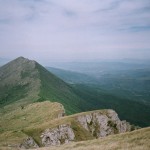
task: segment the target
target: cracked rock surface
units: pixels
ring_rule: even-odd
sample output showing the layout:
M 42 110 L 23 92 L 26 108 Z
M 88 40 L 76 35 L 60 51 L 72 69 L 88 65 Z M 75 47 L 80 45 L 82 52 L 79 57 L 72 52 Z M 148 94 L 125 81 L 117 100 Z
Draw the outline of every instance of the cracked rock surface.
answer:
M 64 124 L 62 125 L 59 126 L 59 127 L 51 129 L 47 129 L 43 132 L 41 136 L 42 142 L 43 145 L 45 146 L 49 146 L 54 145 L 52 146 L 64 144 L 66 143 L 69 143 L 70 141 L 74 141 L 75 136 L 73 131 L 71 127 L 69 126 L 71 125 Z
M 126 132 L 131 130 L 131 126 L 128 122 L 124 121 L 121 121 L 118 117 L 117 113 L 115 111 L 111 110 L 107 110 L 107 112 L 106 113 L 96 112 L 92 112 L 88 114 L 79 116 L 78 115 L 77 119 L 82 126 L 84 128 L 91 133 L 94 137 L 98 138 L 100 137 L 104 137 L 108 135 L 120 133 Z

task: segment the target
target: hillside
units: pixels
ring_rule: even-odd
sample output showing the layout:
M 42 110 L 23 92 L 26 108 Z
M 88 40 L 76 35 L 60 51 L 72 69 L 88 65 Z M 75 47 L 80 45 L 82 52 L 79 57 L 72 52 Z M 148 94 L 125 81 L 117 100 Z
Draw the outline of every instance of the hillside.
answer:
M 27 105 L 24 107 L 23 108 L 19 107 L 18 107 L 14 110 L 12 110 L 6 113 L 0 114 L 0 149 L 5 149 L 1 147 L 9 148 L 8 147 L 8 145 L 10 145 L 16 149 L 17 147 L 16 145 L 20 144 L 24 139 L 28 138 L 28 135 L 23 132 L 22 130 L 27 127 L 38 125 L 42 124 L 49 121 L 63 116 L 65 112 L 64 113 L 64 108 L 61 104 L 57 103 L 56 102 L 52 103 L 48 101 L 44 101 L 46 102 L 40 102 Z
M 23 107 L 34 102 L 41 102 L 46 100 L 53 102 L 59 102 L 64 105 L 67 114 L 71 114 L 79 112 L 88 111 L 99 109 L 107 109 L 109 108 L 117 111 L 121 119 L 125 119 L 133 124 L 143 127 L 149 126 L 150 122 L 149 116 L 150 112 L 149 105 L 139 101 L 135 101 L 132 97 L 128 98 L 129 94 L 123 95 L 118 89 L 115 93 L 106 90 L 105 85 L 112 85 L 106 79 L 106 84 L 102 86 L 98 85 L 104 83 L 105 80 L 102 82 L 80 73 L 76 73 L 71 71 L 66 71 L 54 68 L 50 68 L 52 73 L 48 71 L 38 63 L 22 57 L 16 59 L 5 65 L 0 68 L 0 108 L 0 112 L 4 113 L 9 112 L 14 109 Z M 69 83 L 65 83 L 62 79 L 63 79 L 66 81 L 70 81 Z M 62 78 L 58 78 L 57 75 Z M 75 84 L 69 84 L 70 82 Z M 112 82 L 114 81 L 112 78 Z M 56 75 L 53 74 L 56 73 Z
M 85 111 L 87 106 L 89 105 L 90 107 L 90 104 L 82 99 L 76 94 L 74 92 L 71 86 L 56 76 L 51 73 L 43 67 L 41 65 L 37 65 L 37 69 L 39 72 L 41 84 L 39 96 L 40 96 L 40 100 L 39 98 L 38 101 L 42 101 L 49 100 L 53 102 L 59 102 L 63 104 L 65 108 L 67 113 L 70 114 L 78 112 Z
M 61 103 L 65 106 L 66 110 L 69 114 L 81 111 L 82 103 L 82 101 L 86 107 L 86 103 L 72 91 L 72 88 L 62 80 L 57 77 L 48 71 L 43 67 L 39 64 L 37 62 L 26 59 L 22 57 L 20 57 L 5 65 L 0 68 L 0 92 L 1 90 L 0 97 L 0 107 L 3 108 L 6 106 L 11 109 L 13 107 L 22 106 L 31 103 L 38 101 L 43 101 L 47 100 L 52 101 L 56 101 Z M 10 105 L 13 104 L 13 106 Z
M 74 92 L 78 94 L 82 99 L 87 99 L 85 100 L 89 103 L 91 103 L 91 106 L 87 109 L 90 110 L 99 109 L 103 109 L 108 108 L 116 110 L 119 115 L 120 119 L 124 119 L 132 123 L 141 127 L 148 127 L 150 124 L 150 116 L 149 118 L 150 110 L 150 106 L 140 101 L 135 101 L 131 98 L 132 99 L 129 99 L 123 96 L 119 96 L 114 93 L 114 94 L 111 93 L 101 87 L 93 85 L 78 84 L 74 84 L 76 85 L 73 85 L 74 89 Z
M 12 61 L 1 67 L 0 68 L 0 92 L 1 90 L 0 97 L 0 106 L 2 107 L 15 102 L 18 101 L 24 104 L 25 103 L 30 103 L 32 100 L 32 102 L 39 98 L 38 94 L 40 89 L 40 82 L 39 78 L 38 71 L 39 70 L 35 69 L 36 64 L 35 61 L 31 61 L 22 57 L 20 57 Z
M 27 105 L 23 108 L 19 108 L 3 115 L 4 116 L 0 115 L 0 122 L 1 126 L 0 135 L 0 148 L 4 149 L 11 148 L 18 149 L 19 147 L 24 148 L 33 148 L 36 144 L 36 147 L 62 145 L 66 143 L 90 140 L 97 138 L 103 137 L 114 134 L 123 133 L 128 131 L 132 131 L 136 128 L 125 121 L 121 121 L 118 117 L 117 113 L 114 111 L 109 109 L 86 112 L 75 114 L 76 115 L 65 116 L 65 111 L 62 105 L 58 103 L 52 103 L 47 101 L 45 102 L 40 102 Z M 8 125 L 8 121 L 12 123 Z
M 125 65 L 118 64 L 118 67 L 115 67 L 117 64 L 111 64 L 109 69 L 107 64 L 107 68 L 103 68 L 106 66 L 105 62 L 103 67 L 97 64 L 92 65 L 97 65 L 97 69 L 95 71 L 95 75 L 91 75 L 92 73 L 94 74 L 94 69 L 91 65 L 91 74 L 86 74 L 55 68 L 47 67 L 47 69 L 53 73 L 58 76 L 66 82 L 71 84 L 75 93 L 81 98 L 87 100 L 85 101 L 91 104 L 91 105 L 86 106 L 86 110 L 102 109 L 109 108 L 113 109 L 117 111 L 121 119 L 125 119 L 132 123 L 140 126 L 145 127 L 150 125 L 150 120 L 149 116 L 150 112 L 150 105 L 149 101 L 150 97 L 150 91 L 149 93 L 150 87 L 149 80 L 150 78 L 149 69 L 134 69 L 128 70 L 129 65 L 126 64 L 126 67 L 121 70 L 121 65 L 122 67 Z M 86 70 L 90 72 L 88 69 L 89 66 L 82 65 L 82 62 L 80 67 L 79 64 L 75 67 L 79 66 L 83 71 Z M 105 69 L 104 72 L 100 72 L 100 68 Z M 141 65 L 137 65 L 137 67 L 144 67 Z M 111 70 L 110 68 L 114 66 Z

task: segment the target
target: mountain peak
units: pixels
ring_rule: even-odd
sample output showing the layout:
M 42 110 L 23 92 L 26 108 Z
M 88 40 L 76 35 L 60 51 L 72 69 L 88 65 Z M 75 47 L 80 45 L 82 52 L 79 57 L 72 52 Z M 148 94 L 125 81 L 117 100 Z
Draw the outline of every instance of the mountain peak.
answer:
M 26 58 L 25 58 L 22 56 L 19 57 L 15 59 L 28 59 Z
M 23 56 L 21 56 L 12 61 L 17 61 L 17 62 L 29 62 L 29 61 L 34 61 L 27 58 L 24 58 Z M 35 62 L 35 61 L 34 62 Z
M 40 84 L 39 73 L 37 69 L 36 68 L 36 62 L 25 58 L 23 57 L 19 57 L 15 59 L 1 67 L 0 68 L 0 91 L 2 91 L 0 97 L 0 107 L 14 102 L 18 100 L 23 100 L 25 104 L 28 101 L 33 99 L 33 97 L 37 99 L 40 88 Z
M 80 110 L 78 106 L 80 102 L 80 97 L 79 97 L 73 92 L 71 87 L 69 85 L 47 70 L 42 66 L 38 63 L 36 61 L 27 59 L 23 57 L 18 57 L 0 68 L 0 91 L 4 92 L 0 95 L 0 107 L 17 102 L 18 101 L 23 104 L 26 103 L 31 103 L 34 101 L 42 101 L 46 100 L 62 102 L 66 108 L 68 103 L 71 103 L 70 107 L 68 110 L 69 113 L 76 112 L 76 110 Z M 76 101 L 73 100 L 76 99 Z

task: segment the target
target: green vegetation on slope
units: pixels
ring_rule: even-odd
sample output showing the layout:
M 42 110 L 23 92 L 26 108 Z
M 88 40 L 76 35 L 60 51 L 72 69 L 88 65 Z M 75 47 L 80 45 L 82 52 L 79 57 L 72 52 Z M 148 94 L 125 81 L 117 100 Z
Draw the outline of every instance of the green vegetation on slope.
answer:
M 105 91 L 98 87 L 97 88 L 92 86 L 84 85 L 78 84 L 80 85 L 74 85 L 74 92 L 78 94 L 82 99 L 86 99 L 87 103 L 90 104 L 86 109 L 86 110 L 103 109 L 112 109 L 116 111 L 119 115 L 121 119 L 124 119 L 128 121 L 133 124 L 143 127 L 148 126 L 150 125 L 150 116 L 149 118 L 150 111 L 150 107 L 142 103 L 133 101 L 129 99 L 123 98 L 110 94 L 106 91 Z
M 1 98 L 0 103 L 0 107 L 1 107 L 14 102 L 26 97 L 27 96 L 28 88 L 28 83 L 27 85 L 23 85 L 9 86 L 6 85 L 2 87 L 0 87 L 0 92 L 1 90 L 0 95 L 0 100 Z
M 0 107 L 3 107 L 9 104 L 12 104 L 19 101 L 22 101 L 22 103 L 31 103 L 38 97 L 39 87 L 40 89 L 39 82 L 40 82 L 39 79 L 37 70 L 35 68 L 35 62 L 21 57 L 18 58 L 1 67 L 0 68 Z
M 5 65 L 0 68 L 0 90 L 2 91 L 0 94 L 0 107 L 8 106 L 9 104 L 9 108 L 13 108 L 18 107 L 18 103 L 20 106 L 32 103 L 36 101 L 43 101 L 48 100 L 54 102 L 59 102 L 63 104 L 65 108 L 67 113 L 70 114 L 83 111 L 85 109 L 82 109 L 82 105 L 86 106 L 86 102 L 79 97 L 73 92 L 72 87 L 71 87 L 66 83 L 48 71 L 42 66 L 36 62 L 34 61 L 29 60 L 22 57 L 20 57 Z
M 110 68 L 108 69 L 103 66 L 102 65 L 99 69 L 97 65 L 101 65 L 101 63 L 93 65 L 98 68 L 94 70 L 91 65 L 91 70 L 88 69 L 88 66 L 82 66 L 80 71 L 90 74 L 86 75 L 79 73 L 60 69 L 50 68 L 47 69 L 51 71 L 57 75 L 66 82 L 71 83 L 74 91 L 80 98 L 86 100 L 87 106 L 83 105 L 85 111 L 103 108 L 111 108 L 117 111 L 121 118 L 126 120 L 132 123 L 143 127 L 150 125 L 150 120 L 149 116 L 150 112 L 150 105 L 149 101 L 150 97 L 150 91 L 149 93 L 150 86 L 149 82 L 150 76 L 149 74 L 150 70 L 148 69 L 139 69 L 125 70 L 129 67 L 127 63 L 123 71 L 121 67 L 124 64 L 119 64 L 119 68 Z M 105 72 L 100 72 L 100 68 L 105 69 Z M 116 66 L 113 63 L 112 66 Z M 109 67 L 111 66 L 106 66 Z
M 39 95 L 41 98 L 37 101 L 42 101 L 49 100 L 53 102 L 57 101 L 58 102 L 64 105 L 64 106 L 66 110 L 67 114 L 72 114 L 78 112 L 80 112 L 86 110 L 86 109 L 83 109 L 83 104 L 86 108 L 86 105 L 88 105 L 88 103 L 82 99 L 76 94 L 73 91 L 72 87 L 70 86 L 62 80 L 57 77 L 48 71 L 43 67 L 41 65 L 37 64 L 37 70 L 39 71 L 41 83 L 40 93 Z

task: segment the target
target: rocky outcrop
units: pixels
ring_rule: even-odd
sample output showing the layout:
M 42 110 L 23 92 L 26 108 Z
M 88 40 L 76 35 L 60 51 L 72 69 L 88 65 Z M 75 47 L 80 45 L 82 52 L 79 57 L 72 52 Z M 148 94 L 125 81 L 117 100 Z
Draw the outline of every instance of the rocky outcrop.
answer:
M 69 126 L 71 125 L 64 124 L 62 125 L 59 126 L 59 127 L 51 129 L 48 129 L 43 132 L 41 136 L 42 142 L 42 143 L 44 146 L 59 145 L 63 144 L 68 143 L 71 141 L 74 141 L 75 136 L 73 131 L 71 127 Z
M 29 137 L 23 141 L 19 146 L 19 148 L 24 149 L 37 148 L 39 148 L 38 144 L 36 143 L 32 137 Z
M 112 110 L 105 110 L 105 112 L 100 111 L 98 112 L 93 112 L 83 115 L 77 117 L 77 119 L 82 126 L 84 128 L 91 133 L 94 137 L 98 138 L 100 137 L 104 137 L 108 135 L 114 134 L 121 133 L 129 131 L 131 131 L 131 126 L 128 122 L 124 121 L 120 121 L 116 112 Z
M 51 146 L 57 146 L 68 143 L 74 141 L 86 140 L 90 139 L 103 137 L 114 134 L 122 133 L 133 130 L 133 126 L 131 126 L 128 122 L 120 120 L 117 113 L 113 110 L 99 110 L 101 111 L 96 111 L 78 114 L 79 115 L 74 115 L 67 118 L 65 116 L 65 121 L 62 122 L 65 122 L 61 124 L 61 120 L 59 126 L 54 127 L 51 127 L 42 132 L 41 136 L 41 140 L 38 142 L 42 144 L 42 145 L 46 147 Z M 26 148 L 38 147 L 38 146 L 30 136 L 28 139 L 23 142 L 24 143 L 19 146 L 22 148 Z M 59 117 L 63 117 L 64 113 L 66 112 L 62 111 Z

